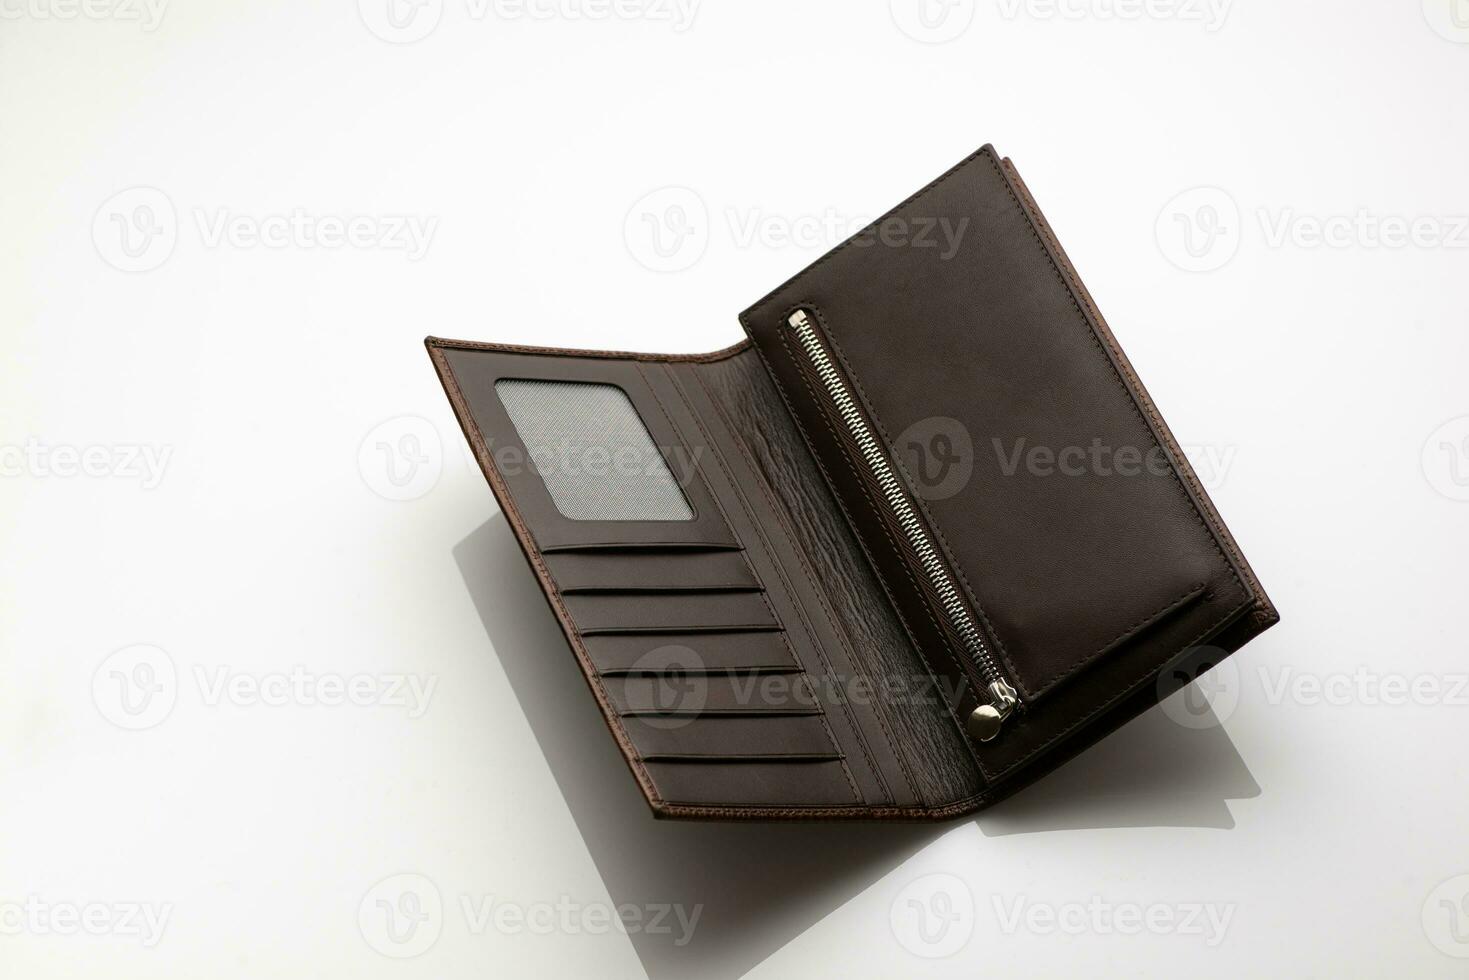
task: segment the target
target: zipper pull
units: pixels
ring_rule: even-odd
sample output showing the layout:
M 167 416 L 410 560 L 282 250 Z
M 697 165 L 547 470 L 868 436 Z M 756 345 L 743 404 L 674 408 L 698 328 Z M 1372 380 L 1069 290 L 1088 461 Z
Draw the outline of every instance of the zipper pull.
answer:
M 1017 692 L 1005 682 L 998 680 L 989 685 L 988 692 L 992 702 L 980 705 L 971 712 L 966 724 L 969 734 L 981 742 L 988 742 L 997 736 L 1004 721 L 1012 712 L 1018 702 Z

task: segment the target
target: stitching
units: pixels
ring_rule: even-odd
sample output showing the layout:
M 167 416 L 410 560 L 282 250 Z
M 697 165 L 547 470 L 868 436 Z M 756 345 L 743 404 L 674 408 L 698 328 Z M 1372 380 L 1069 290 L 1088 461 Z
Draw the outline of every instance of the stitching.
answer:
M 805 622 L 805 618 L 799 602 L 780 568 L 779 562 L 772 557 L 772 562 L 786 589 L 791 595 L 793 602 L 802 618 L 802 624 L 818 653 L 818 657 L 829 674 L 831 669 L 820 652 L 819 646 L 811 634 L 809 624 Z M 648 389 L 652 394 L 658 408 L 673 431 L 678 434 L 678 427 L 673 421 L 655 387 L 647 377 L 643 365 L 637 365 L 637 369 Z M 859 742 L 869 765 L 884 793 L 891 798 L 891 794 L 860 738 L 860 730 L 851 715 L 849 706 L 843 705 L 844 712 L 848 717 L 848 721 L 859 734 Z M 703 426 L 702 421 L 690 405 L 690 414 L 716 458 L 721 456 L 718 447 Z M 866 802 L 844 757 L 842 763 L 844 772 L 855 799 L 859 802 Z M 728 529 L 733 533 L 733 527 L 723 505 L 708 487 L 706 480 L 705 488 L 718 509 Z M 795 653 L 786 631 L 782 629 L 780 635 L 794 661 L 801 665 L 801 660 Z M 834 745 L 840 745 L 831 730 L 823 708 L 821 712 L 822 722 Z M 761 597 L 776 624 L 780 624 L 780 619 L 776 614 L 766 595 L 762 590 Z M 752 515 L 752 521 L 755 525 L 759 534 L 763 537 L 763 533 Z M 813 688 L 813 702 L 819 705 L 819 699 L 815 698 Z M 727 464 L 724 468 L 727 474 L 728 469 Z M 729 481 L 734 486 L 734 480 Z
M 637 753 L 630 736 L 621 722 L 616 709 L 559 593 L 529 530 L 520 515 L 507 486 L 494 466 L 486 445 L 450 366 L 439 351 L 430 348 L 431 357 L 457 417 L 483 471 L 527 558 L 543 585 L 543 590 L 581 667 L 583 675 L 598 702 L 607 725 L 645 795 L 656 810 L 661 800 L 656 786 Z
M 1197 583 L 1176 598 L 1165 603 L 1161 608 L 1139 619 L 1116 636 L 1102 644 L 1097 650 L 1083 655 L 1071 664 L 1046 679 L 1039 689 L 1043 691 L 1055 685 L 1094 659 L 1107 652 L 1134 634 L 1151 625 L 1204 592 L 1207 586 L 1202 583 Z
M 1236 562 L 1244 568 L 1250 591 L 1256 592 L 1264 602 L 1263 590 L 1233 538 L 1204 491 L 1186 457 L 1176 445 L 1176 440 L 1107 325 L 1105 320 L 1035 201 L 1023 179 L 1011 161 L 1005 160 L 1005 169 L 1013 179 L 1033 223 L 1041 232 L 1057 254 L 1076 295 L 1080 298 L 1096 323 L 1097 330 L 1115 357 L 1119 370 L 1127 376 L 1135 401 L 1140 402 L 1157 429 L 1161 439 L 1171 451 L 1176 468 L 1198 496 L 1211 526 Z M 1269 609 L 1261 608 L 1255 614 L 1262 622 L 1274 619 Z
M 432 351 L 436 349 L 455 349 L 478 350 L 517 354 L 531 354 L 570 357 L 588 357 L 612 359 L 630 359 L 651 362 L 687 362 L 710 363 L 737 356 L 753 343 L 747 338 L 731 346 L 716 351 L 699 354 L 678 354 L 591 350 L 571 348 L 550 348 L 531 345 L 504 344 L 430 337 L 425 338 L 425 345 Z
M 820 807 L 769 806 L 753 808 L 665 802 L 652 807 L 656 815 L 712 819 L 724 818 L 801 819 L 825 820 L 851 818 L 899 821 L 910 820 L 937 820 L 968 814 L 980 809 L 991 799 L 991 794 L 983 793 L 967 796 L 953 803 L 938 806 L 902 807 Z
M 804 552 L 795 545 L 795 539 L 789 521 L 781 507 L 777 504 L 774 493 L 765 480 L 759 477 L 760 471 L 753 458 L 749 448 L 700 374 L 694 373 L 695 378 L 729 431 L 751 470 L 757 477 L 757 483 L 786 535 L 808 580 L 815 582 L 817 578 Z M 873 713 L 899 766 L 910 791 L 917 800 L 923 798 L 915 784 L 912 773 L 878 703 L 874 698 Z M 818 601 L 831 629 L 847 649 L 848 658 L 864 677 L 868 674 L 858 660 L 849 635 L 844 627 L 839 625 L 823 590 L 815 589 Z
M 1131 388 L 1103 347 L 1089 317 L 1078 301 L 1076 291 L 1061 270 L 1036 229 L 1036 222 L 1030 211 L 1018 197 L 996 162 L 992 148 L 987 144 L 954 166 L 924 187 L 898 204 L 872 223 L 876 225 L 890 216 L 895 214 L 934 190 L 960 169 L 982 155 L 986 158 L 1003 184 L 1012 203 L 1026 219 L 1028 229 L 1056 276 L 1097 349 L 1112 372 L 1114 378 L 1126 395 L 1134 413 L 1144 425 L 1154 445 L 1161 449 L 1156 433 L 1143 415 Z M 1246 606 L 1254 601 L 1251 592 L 1242 581 L 1220 546 L 1217 538 L 1203 518 L 1197 505 L 1184 486 L 1175 466 L 1170 467 L 1176 486 L 1193 512 L 1196 519 L 1206 532 L 1215 551 L 1223 561 L 1228 573 L 1247 594 Z M 856 234 L 852 238 L 838 246 L 804 270 L 773 291 L 752 307 L 752 310 L 768 303 L 778 295 L 809 275 L 816 269 L 849 246 L 857 238 Z M 1029 753 L 998 772 L 1003 774 L 1023 762 L 1033 757 L 1070 731 L 1077 725 L 1093 716 L 1096 712 L 1103 709 L 1098 708 L 1084 717 L 1081 721 L 1075 722 Z M 984 613 L 982 607 L 975 598 L 969 582 L 961 566 L 950 557 L 951 561 L 970 596 L 974 606 L 994 634 L 993 628 Z M 1019 680 L 1018 673 L 1014 668 L 1014 664 L 996 635 L 994 638 L 1012 673 Z M 876 413 L 871 411 L 870 406 L 864 404 L 868 409 L 869 415 L 883 433 L 885 441 L 890 442 Z M 1238 613 L 1241 606 L 1227 612 L 1226 616 L 1210 626 L 1206 633 L 1216 627 L 1227 618 Z M 849 370 L 848 374 L 853 380 L 865 404 L 866 399 L 861 390 L 861 386 L 854 373 Z M 844 357 L 834 339 L 827 331 L 827 339 L 831 342 L 839 357 Z M 1164 660 L 1150 666 L 1145 676 L 1161 666 Z M 745 317 L 741 315 L 741 321 L 749 334 L 753 336 Z M 782 333 L 780 339 L 789 356 L 790 350 Z M 942 531 L 934 525 L 935 533 L 942 539 Z M 988 771 L 980 760 L 980 767 L 988 776 Z M 1104 704 L 1103 708 L 1115 701 L 1115 697 Z M 793 416 L 800 426 L 799 417 L 793 412 Z M 1174 455 L 1169 454 L 1170 462 Z
M 1138 676 L 1126 684 L 1120 692 L 1067 726 L 1030 752 L 995 772 L 996 778 L 1004 775 L 1042 752 L 1077 728 L 1108 708 L 1122 698 L 1128 696 L 1144 681 L 1153 675 L 1179 652 L 1195 646 L 1229 620 L 1233 618 L 1254 601 L 1248 597 L 1244 602 L 1230 609 L 1193 638 L 1172 651 L 1161 661 L 1152 663 Z
M 1100 341 L 1089 317 L 1078 300 L 1078 292 L 1063 273 L 1037 230 L 1037 223 L 1029 210 L 1019 197 L 992 155 L 988 161 L 1003 185 L 1012 202 L 1027 220 L 1027 226 L 1082 321 L 1093 344 L 1102 355 L 1118 385 L 1127 397 L 1134 414 L 1144 426 L 1155 448 L 1168 452 L 1159 442 L 1155 431 L 1140 409 L 1132 390 Z M 1246 592 L 1250 591 L 1240 579 L 1199 510 L 1192 496 L 1188 492 L 1178 474 L 1178 469 L 1172 453 L 1168 453 L 1169 462 L 1175 462 L 1169 469 L 1175 484 L 1200 525 L 1206 532 L 1216 552 L 1237 584 Z

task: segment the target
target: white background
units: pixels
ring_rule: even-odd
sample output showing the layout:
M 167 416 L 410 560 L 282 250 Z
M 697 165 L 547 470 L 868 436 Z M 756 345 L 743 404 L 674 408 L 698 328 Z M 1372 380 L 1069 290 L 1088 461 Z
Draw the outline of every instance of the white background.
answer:
M 752 2 L 500 5 L 433 0 L 388 14 L 387 0 L 252 3 L 5 0 L 0 5 L 0 553 L 0 973 L 14 977 L 969 976 L 1463 975 L 1469 953 L 1465 542 L 1469 526 L 1469 318 L 1466 314 L 1469 30 L 1455 32 L 1450 1 L 1223 4 L 989 0 L 915 4 Z M 1199 695 L 1148 715 L 1035 788 L 978 818 L 936 827 L 738 827 L 653 824 L 455 427 L 422 346 L 423 335 L 600 348 L 703 351 L 738 340 L 737 311 L 986 140 L 1014 157 L 1284 616 Z M 669 917 L 632 937 L 605 927 L 619 905 Z M 356 241 L 332 246 L 332 227 L 356 217 Z M 1388 230 L 1419 218 L 1415 243 Z M 334 683 L 359 696 L 329 705 Z

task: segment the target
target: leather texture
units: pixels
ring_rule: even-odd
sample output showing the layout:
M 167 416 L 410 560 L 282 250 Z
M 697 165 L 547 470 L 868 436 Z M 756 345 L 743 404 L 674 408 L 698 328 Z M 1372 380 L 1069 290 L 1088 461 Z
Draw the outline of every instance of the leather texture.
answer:
M 538 349 L 429 338 L 428 348 L 464 431 L 581 665 L 608 724 L 656 816 L 684 818 L 941 819 L 984 807 L 1060 764 L 1277 621 L 1276 613 L 1012 165 L 986 146 L 746 311 L 740 318 L 752 341 L 710 355 L 680 356 Z M 557 510 L 494 388 L 505 379 L 614 384 L 626 394 L 690 504 L 692 521 L 572 521 Z M 967 735 L 962 721 L 978 702 L 973 676 L 926 580 L 785 321 L 796 308 L 809 311 L 867 421 L 880 435 L 1022 703 L 995 740 L 981 744 Z M 967 477 L 932 494 L 904 442 L 936 432 L 965 444 Z M 919 246 L 915 230 L 941 224 L 960 232 L 952 249 Z

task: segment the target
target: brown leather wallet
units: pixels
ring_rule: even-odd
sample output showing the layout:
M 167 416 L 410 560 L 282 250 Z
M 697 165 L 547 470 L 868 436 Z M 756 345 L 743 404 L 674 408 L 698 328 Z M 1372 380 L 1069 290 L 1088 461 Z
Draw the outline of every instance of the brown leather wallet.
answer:
M 616 741 L 657 817 L 714 819 L 942 819 L 981 809 L 1043 774 L 1199 675 L 1279 618 L 1012 164 L 985 146 L 745 311 L 746 342 L 709 355 L 685 356 L 540 349 L 428 338 L 427 347 L 467 438 L 569 641 Z

